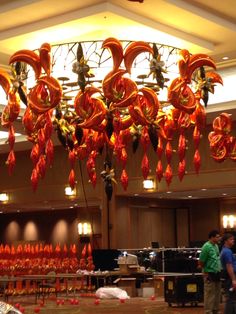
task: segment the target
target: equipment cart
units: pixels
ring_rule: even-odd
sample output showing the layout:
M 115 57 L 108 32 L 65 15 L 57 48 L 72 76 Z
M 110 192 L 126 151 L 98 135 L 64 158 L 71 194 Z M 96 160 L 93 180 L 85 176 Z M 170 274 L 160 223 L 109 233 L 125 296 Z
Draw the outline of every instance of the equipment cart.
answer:
M 168 273 L 164 274 L 164 293 L 165 303 L 166 301 L 170 307 L 172 304 L 176 304 L 179 306 L 184 306 L 189 303 L 191 306 L 198 306 L 198 303 L 204 302 L 203 301 L 204 290 L 203 285 L 203 278 L 201 273 L 193 274 L 187 273 L 189 274 L 179 273 Z

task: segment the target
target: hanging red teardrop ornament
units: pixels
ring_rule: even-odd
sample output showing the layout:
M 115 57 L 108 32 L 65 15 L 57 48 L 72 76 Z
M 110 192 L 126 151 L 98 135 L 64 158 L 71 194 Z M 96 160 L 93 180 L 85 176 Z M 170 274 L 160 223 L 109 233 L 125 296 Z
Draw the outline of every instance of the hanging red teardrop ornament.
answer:
M 15 142 L 15 134 L 13 125 L 10 125 L 8 137 L 8 141 L 10 148 L 10 150 L 12 150 L 14 146 Z
M 35 167 L 32 171 L 31 178 L 31 182 L 33 190 L 34 191 L 36 191 L 38 184 L 39 176 L 37 171 Z
M 46 154 L 46 159 L 48 166 L 52 166 L 54 157 L 54 146 L 52 140 L 49 138 L 46 144 L 45 152 Z
M 46 162 L 45 157 L 44 155 L 40 155 L 39 160 L 37 164 L 39 169 L 39 173 L 42 179 L 43 178 L 44 178 L 46 170 Z
M 8 171 L 9 175 L 12 175 L 14 168 L 16 163 L 15 154 L 13 150 L 11 150 L 8 155 L 8 157 L 6 163 L 8 167 Z
M 31 152 L 30 157 L 33 163 L 34 168 L 37 163 L 39 159 L 39 145 L 37 144 L 35 144 L 32 149 Z
M 128 177 L 127 173 L 125 169 L 123 169 L 122 172 L 120 180 L 123 187 L 126 192 L 128 185 Z
M 166 157 L 167 161 L 167 163 L 170 163 L 172 158 L 172 155 L 173 151 L 172 146 L 170 141 L 168 141 L 166 145 L 165 152 Z
M 182 181 L 183 178 L 185 174 L 186 166 L 186 162 L 184 158 L 183 160 L 179 162 L 178 169 L 178 176 L 180 181 Z
M 170 185 L 173 177 L 172 169 L 170 164 L 168 164 L 165 171 L 165 179 L 168 186 Z
M 178 152 L 179 160 L 182 161 L 184 159 L 186 151 L 186 140 L 184 134 L 180 134 L 178 144 Z
M 141 167 L 144 180 L 145 178 L 146 180 L 148 176 L 150 171 L 149 165 L 149 161 L 146 152 L 143 157 Z
M 74 169 L 71 169 L 69 176 L 69 184 L 72 190 L 74 190 L 75 186 L 75 173 Z
M 198 175 L 199 171 L 201 164 L 201 159 L 199 150 L 197 149 L 195 152 L 193 160 L 195 171 Z

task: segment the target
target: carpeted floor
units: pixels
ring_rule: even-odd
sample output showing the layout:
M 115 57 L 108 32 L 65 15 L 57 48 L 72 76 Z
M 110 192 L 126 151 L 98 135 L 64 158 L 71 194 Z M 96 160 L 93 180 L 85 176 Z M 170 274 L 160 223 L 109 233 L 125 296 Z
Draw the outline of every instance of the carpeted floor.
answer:
M 22 312 L 26 314 L 40 313 L 45 314 L 83 314 L 101 314 L 105 313 L 118 314 L 155 314 L 162 313 L 179 314 L 183 313 L 190 314 L 203 314 L 204 312 L 202 305 L 195 307 L 185 305 L 185 307 L 179 307 L 175 305 L 171 307 L 161 299 L 156 299 L 152 300 L 149 298 L 132 298 L 127 300 L 123 303 L 117 299 L 110 299 L 112 300 L 103 299 L 98 301 L 94 298 L 90 297 L 89 298 L 81 297 L 75 298 L 80 303 L 75 305 L 71 303 L 72 298 L 65 297 L 65 298 L 60 297 L 59 299 L 51 298 L 45 300 L 45 304 L 43 305 L 40 299 L 36 305 L 34 297 L 23 297 L 14 297 L 14 299 L 8 299 L 10 304 L 23 308 Z M 59 300 L 63 300 L 65 304 L 57 304 Z

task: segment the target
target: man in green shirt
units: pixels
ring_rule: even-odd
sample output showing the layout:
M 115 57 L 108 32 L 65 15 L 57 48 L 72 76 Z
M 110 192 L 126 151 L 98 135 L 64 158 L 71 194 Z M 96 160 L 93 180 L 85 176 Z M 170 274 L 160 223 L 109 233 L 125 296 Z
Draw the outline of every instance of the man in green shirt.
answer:
M 221 284 L 220 279 L 221 265 L 220 260 L 219 249 L 218 245 L 220 238 L 220 233 L 216 230 L 212 230 L 208 236 L 208 240 L 203 246 L 200 253 L 199 262 L 203 272 L 204 280 L 204 304 L 205 314 L 216 314 L 220 313 L 219 306 L 220 306 L 220 302 Z

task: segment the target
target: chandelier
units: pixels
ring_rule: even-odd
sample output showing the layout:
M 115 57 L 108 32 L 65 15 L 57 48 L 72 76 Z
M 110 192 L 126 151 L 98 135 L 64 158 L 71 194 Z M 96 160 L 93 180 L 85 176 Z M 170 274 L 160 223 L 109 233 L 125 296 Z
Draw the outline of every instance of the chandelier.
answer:
M 215 63 L 210 57 L 204 54 L 191 55 L 187 50 L 141 41 L 120 41 L 114 37 L 101 41 L 69 43 L 53 46 L 45 42 L 37 51 L 19 50 L 10 57 L 12 75 L 0 70 L 0 83 L 6 93 L 8 102 L 1 115 L 1 125 L 9 129 L 8 139 L 10 150 L 7 160 L 10 175 L 15 167 L 14 140 L 14 122 L 19 114 L 21 101 L 26 106 L 22 121 L 28 140 L 32 142 L 31 159 L 33 165 L 31 179 L 33 189 L 36 190 L 39 179 L 44 177 L 47 166 L 52 165 L 54 148 L 51 135 L 55 131 L 61 144 L 67 149 L 70 163 L 69 184 L 74 190 L 76 180 L 75 167 L 76 160 L 86 160 L 87 172 L 92 185 L 96 185 L 97 178 L 96 167 L 96 158 L 105 147 L 104 169 L 101 173 L 108 199 L 112 197 L 112 182 L 118 181 L 112 165 L 115 158 L 121 165 L 122 169 L 119 180 L 126 191 L 128 184 L 128 176 L 126 165 L 128 158 L 127 148 L 131 144 L 135 153 L 138 143 L 142 144 L 143 152 L 141 167 L 143 178 L 147 180 L 150 170 L 148 152 L 151 146 L 156 151 L 157 160 L 155 172 L 158 182 L 164 178 L 169 187 L 173 178 L 172 161 L 174 136 L 178 135 L 178 144 L 176 150 L 179 160 L 177 172 L 181 182 L 186 172 L 186 144 L 185 131 L 189 128 L 193 128 L 194 153 L 193 162 L 197 174 L 201 163 L 199 149 L 200 138 L 205 125 L 206 114 L 204 108 L 207 104 L 209 91 L 213 93 L 216 82 L 222 84 L 222 78 L 215 72 Z M 205 71 L 206 66 L 213 71 Z M 164 158 L 166 163 L 165 169 L 163 163 Z
M 68 43 L 51 47 L 52 63 L 52 75 L 60 80 L 63 90 L 63 94 L 69 103 L 71 98 L 76 95 L 79 89 L 84 90 L 84 86 L 91 85 L 101 88 L 104 77 L 113 69 L 113 61 L 119 62 L 119 55 L 112 56 L 109 50 L 104 48 L 105 44 L 101 41 Z M 159 44 L 145 43 L 145 46 L 138 48 L 143 50 L 135 52 L 138 53 L 131 66 L 129 76 L 138 85 L 143 85 L 159 91 L 162 99 L 166 99 L 166 89 L 163 88 L 166 81 L 163 74 L 168 72 L 168 80 L 175 77 L 178 73 L 177 64 L 179 49 L 173 47 L 165 46 Z M 127 54 L 135 42 L 125 41 L 118 41 L 123 46 L 113 53 L 119 53 L 121 59 L 127 47 Z M 121 61 L 120 68 L 125 69 L 125 64 Z M 152 49 L 155 49 L 155 59 L 152 54 Z M 28 80 L 27 85 L 30 85 Z M 154 74 L 155 70 L 157 75 Z

